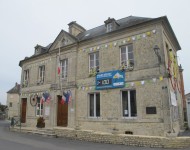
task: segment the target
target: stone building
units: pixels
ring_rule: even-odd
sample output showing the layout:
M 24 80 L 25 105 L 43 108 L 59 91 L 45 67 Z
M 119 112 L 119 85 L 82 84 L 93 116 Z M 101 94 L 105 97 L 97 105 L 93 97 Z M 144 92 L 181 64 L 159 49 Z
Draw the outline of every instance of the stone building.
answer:
M 7 102 L 8 116 L 7 115 L 8 119 L 11 119 L 13 117 L 19 117 L 20 115 L 19 111 L 20 112 L 19 100 L 20 88 L 20 84 L 16 83 L 15 82 L 15 86 L 7 92 Z
M 22 123 L 27 126 L 31 126 L 35 127 L 38 116 L 44 116 L 46 127 L 55 127 L 59 126 L 63 127 L 108 132 L 115 132 L 123 134 L 148 135 L 153 135 L 166 136 L 171 133 L 178 134 L 183 125 L 183 116 L 181 80 L 177 60 L 177 51 L 181 49 L 176 37 L 166 16 L 157 18 L 147 18 L 130 16 L 117 20 L 110 18 L 106 19 L 103 25 L 87 30 L 75 22 L 69 23 L 69 32 L 62 30 L 53 42 L 46 47 L 36 45 L 34 55 L 21 60 L 19 64 L 22 69 L 22 76 L 21 83 L 22 87 L 21 94 L 21 105 Z
M 189 93 L 185 95 L 186 101 L 186 107 L 187 111 L 186 109 L 187 117 L 188 127 L 190 130 L 190 93 Z

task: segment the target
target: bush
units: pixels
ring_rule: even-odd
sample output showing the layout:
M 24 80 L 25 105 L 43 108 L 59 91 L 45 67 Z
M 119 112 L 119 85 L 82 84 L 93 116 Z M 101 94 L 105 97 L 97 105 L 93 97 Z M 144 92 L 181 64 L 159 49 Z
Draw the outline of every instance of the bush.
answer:
M 44 128 L 45 126 L 45 119 L 43 117 L 39 117 L 37 120 L 37 124 L 36 127 L 40 128 Z

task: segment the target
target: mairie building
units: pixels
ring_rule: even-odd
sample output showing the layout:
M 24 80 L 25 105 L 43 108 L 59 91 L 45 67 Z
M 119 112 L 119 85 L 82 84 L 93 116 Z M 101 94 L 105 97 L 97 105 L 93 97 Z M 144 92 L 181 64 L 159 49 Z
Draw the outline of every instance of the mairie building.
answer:
M 54 127 L 99 131 L 111 133 L 115 131 L 120 134 L 146 135 L 155 136 L 166 136 L 171 133 L 178 134 L 183 127 L 184 114 L 183 109 L 182 93 L 184 92 L 181 86 L 181 81 L 177 58 L 177 53 L 181 48 L 169 22 L 166 16 L 155 18 L 149 18 L 131 16 L 120 19 L 108 18 L 99 26 L 89 30 L 86 29 L 74 21 L 68 24 L 69 32 L 62 30 L 52 43 L 47 46 L 36 45 L 35 50 L 33 55 L 20 61 L 19 65 L 22 69 L 21 76 L 21 92 L 20 96 L 21 108 L 21 120 L 22 126 L 32 127 L 36 127 L 38 118 L 43 117 L 45 121 L 45 128 L 56 128 Z

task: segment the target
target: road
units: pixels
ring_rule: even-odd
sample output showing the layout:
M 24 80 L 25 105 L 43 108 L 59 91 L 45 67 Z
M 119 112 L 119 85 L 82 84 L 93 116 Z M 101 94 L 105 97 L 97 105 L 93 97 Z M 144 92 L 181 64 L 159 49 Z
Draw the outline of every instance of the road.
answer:
M 28 134 L 16 132 L 10 132 L 8 128 L 9 124 L 11 124 L 7 121 L 4 121 L 0 120 L 0 150 L 99 150 L 127 150 L 165 150 L 161 148 L 152 148 L 140 147 L 136 147 L 121 145 L 117 145 L 107 144 L 88 142 L 75 140 L 71 140 L 63 138 L 57 138 L 43 137 L 38 135 Z

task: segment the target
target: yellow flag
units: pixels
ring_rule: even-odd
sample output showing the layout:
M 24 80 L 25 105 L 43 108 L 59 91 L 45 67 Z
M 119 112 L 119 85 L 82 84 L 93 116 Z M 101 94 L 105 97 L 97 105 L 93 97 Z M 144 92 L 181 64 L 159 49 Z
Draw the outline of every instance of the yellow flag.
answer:
M 161 82 L 163 80 L 163 76 L 161 76 L 159 78 Z

